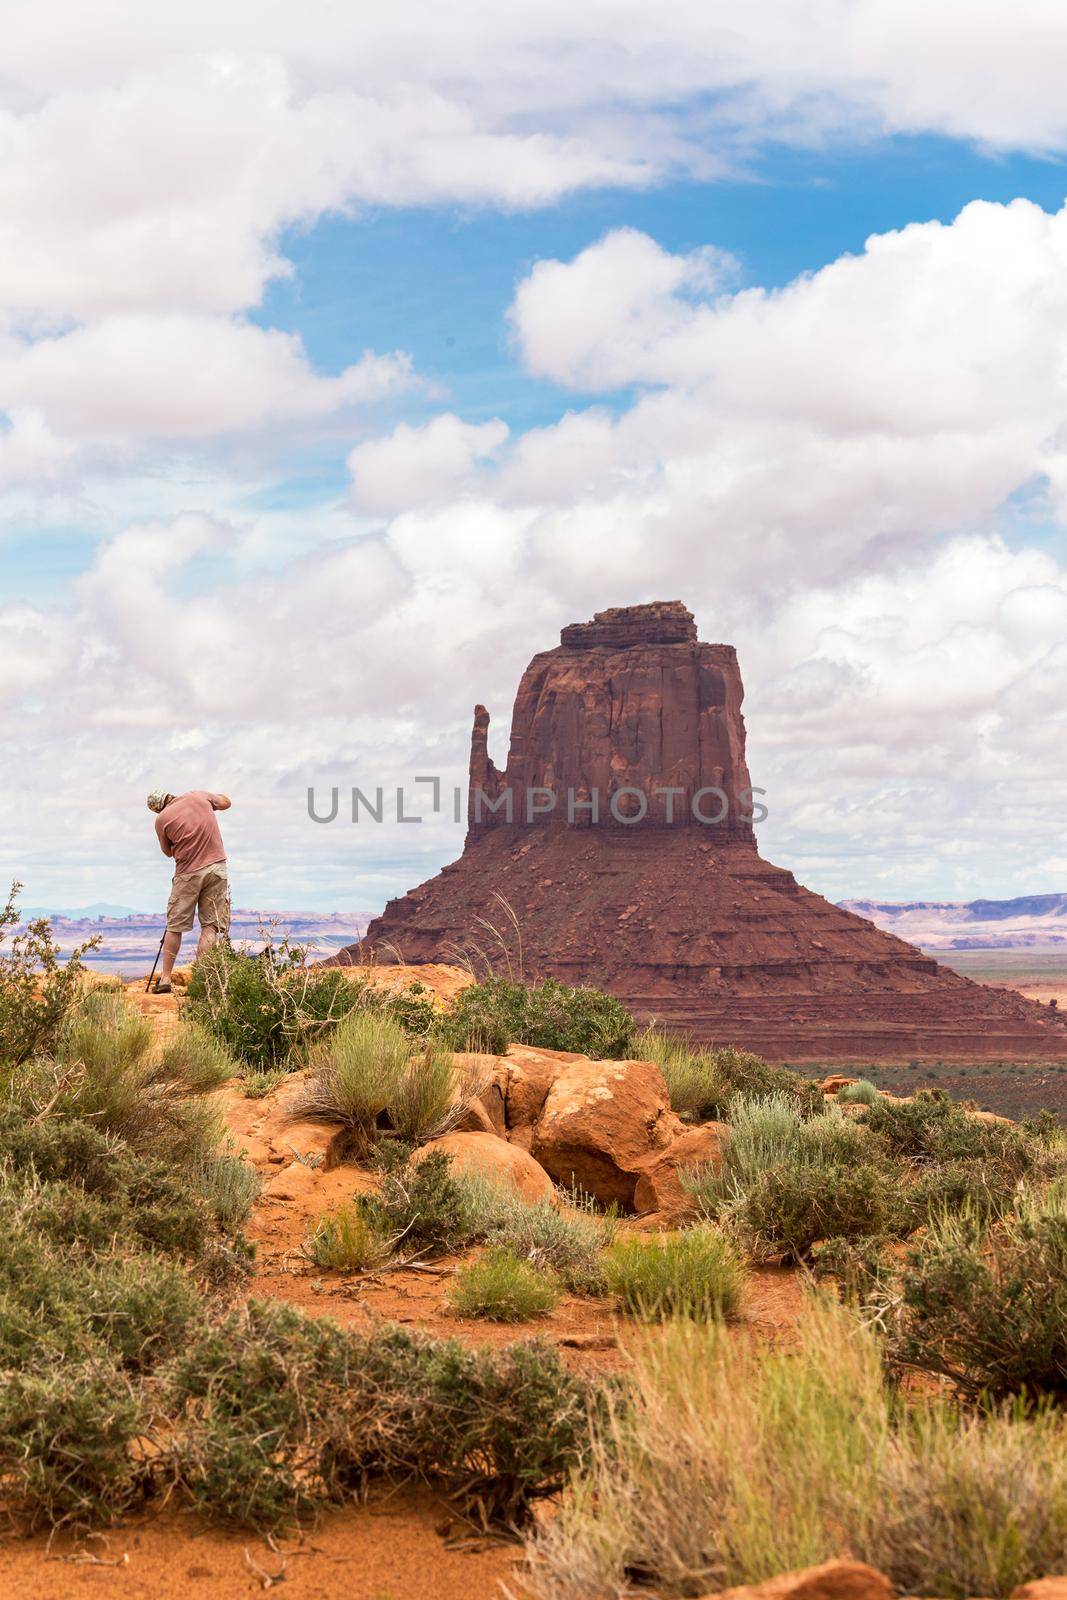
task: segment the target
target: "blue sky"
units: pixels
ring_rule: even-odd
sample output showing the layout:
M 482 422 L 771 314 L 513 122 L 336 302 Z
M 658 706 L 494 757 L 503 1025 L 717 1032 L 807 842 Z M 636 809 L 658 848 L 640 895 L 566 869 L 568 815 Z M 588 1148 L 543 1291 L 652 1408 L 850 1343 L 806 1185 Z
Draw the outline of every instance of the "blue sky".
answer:
M 468 0 L 424 52 L 410 42 L 440 19 L 413 3 L 351 37 L 327 6 L 278 5 L 257 35 L 247 14 L 115 5 L 95 21 L 53 0 L 25 16 L 25 51 L 0 96 L 34 183 L 0 183 L 0 726 L 10 764 L 0 800 L 0 859 L 36 902 L 158 904 L 166 887 L 138 806 L 154 783 L 230 789 L 238 899 L 283 908 L 373 910 L 457 853 L 462 830 L 428 819 L 414 843 L 394 827 L 355 837 L 309 827 L 301 812 L 308 782 L 400 781 L 432 760 L 450 782 L 462 777 L 473 700 L 490 703 L 498 755 L 520 668 L 566 624 L 604 605 L 678 595 L 695 609 L 703 635 L 736 641 L 745 671 L 751 768 L 773 795 L 764 851 L 834 898 L 1007 895 L 1063 888 L 1067 453 L 1067 119 L 1040 10 L 961 35 L 957 10 L 820 6 L 754 5 L 743 20 L 679 2 L 655 17 L 621 0 L 585 17 L 551 4 L 525 19 Z

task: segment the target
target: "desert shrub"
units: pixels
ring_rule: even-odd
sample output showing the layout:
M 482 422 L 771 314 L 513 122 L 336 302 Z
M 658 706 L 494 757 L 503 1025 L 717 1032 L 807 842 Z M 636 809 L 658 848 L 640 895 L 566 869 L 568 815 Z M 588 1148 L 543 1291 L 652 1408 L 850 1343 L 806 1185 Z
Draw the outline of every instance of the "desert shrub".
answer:
M 66 1186 L 47 1185 L 33 1190 L 4 1194 L 0 1218 L 0 1367 L 43 1367 L 56 1362 L 107 1357 L 135 1371 L 148 1370 L 180 1340 L 196 1306 L 195 1290 L 187 1273 L 162 1257 L 135 1250 L 132 1227 L 107 1236 L 101 1231 L 70 1239 L 70 1223 L 80 1212 L 56 1203 L 56 1190 Z M 99 1224 L 99 1203 L 88 1202 L 79 1217 Z M 118 1207 L 103 1207 L 114 1216 Z
M 186 1017 L 211 1031 L 234 1055 L 258 1070 L 302 1065 L 314 1043 L 331 1032 L 347 1015 L 373 1004 L 369 983 L 348 979 L 342 969 L 307 967 L 303 949 L 283 941 L 250 958 L 221 943 L 194 965 L 187 992 Z
M 615 1216 L 598 1214 L 591 1210 L 557 1206 L 547 1199 L 528 1203 L 512 1189 L 469 1177 L 459 1180 L 471 1200 L 479 1236 L 508 1248 L 539 1271 L 554 1275 L 567 1291 L 582 1294 L 603 1294 L 607 1289 L 602 1253 L 614 1240 L 616 1229 Z
M 89 1074 L 99 1076 L 110 1073 L 126 1078 L 141 1065 L 152 1048 L 153 1030 L 150 1020 L 126 1004 L 123 995 L 95 988 L 84 994 L 73 1012 L 61 1037 L 59 1053 L 62 1059 L 81 1063 Z
M 833 1281 L 841 1295 L 846 1299 L 865 1304 L 882 1300 L 891 1289 L 898 1267 L 890 1248 L 895 1241 L 891 1235 L 874 1234 L 860 1237 L 832 1237 L 813 1246 L 809 1254 L 809 1265 L 816 1279 Z
M 91 939 L 64 959 L 52 936 L 49 920 L 40 918 L 20 927 L 17 899 L 22 886 L 15 881 L 0 912 L 0 1064 L 16 1065 L 37 1055 L 52 1054 L 81 993 L 84 954 L 100 945 L 99 937 Z
M 535 1341 L 517 1343 L 500 1350 L 466 1348 L 456 1340 L 434 1344 L 397 1334 L 386 1352 L 392 1376 L 392 1405 L 398 1418 L 389 1450 L 381 1452 L 381 1429 L 375 1428 L 371 1441 L 372 1460 L 380 1452 L 391 1476 L 417 1476 L 443 1487 L 469 1516 L 486 1526 L 518 1527 L 529 1520 L 532 1506 L 539 1498 L 557 1493 L 587 1446 L 590 1420 L 600 1407 L 600 1387 L 568 1371 L 554 1347 Z M 372 1340 L 365 1340 L 357 1356 L 360 1378 L 375 1383 Z M 372 1392 L 362 1405 L 373 1426 L 376 1421 Z
M 476 1260 L 460 1270 L 448 1295 L 448 1304 L 459 1316 L 507 1322 L 519 1322 L 550 1313 L 558 1301 L 558 1289 L 550 1275 L 536 1269 L 513 1250 L 504 1245 L 484 1250 Z
M 93 1363 L 60 1368 L 47 1373 L 8 1371 L 0 1388 L 0 1472 L 10 1513 L 29 1528 L 70 1524 L 84 1528 L 106 1523 L 130 1508 L 145 1480 L 144 1467 L 136 1462 L 130 1447 L 147 1426 L 146 1407 L 130 1380 L 108 1365 Z
M 91 1269 L 71 1272 L 84 1324 L 90 1336 L 101 1343 L 122 1367 L 134 1372 L 147 1372 L 182 1345 L 198 1308 L 198 1299 L 189 1275 L 174 1264 L 155 1257 L 118 1252 L 111 1258 L 97 1259 Z
M 511 1043 L 576 1052 L 596 1058 L 620 1059 L 630 1054 L 634 1041 L 635 1023 L 620 1001 L 593 988 L 571 987 L 552 978 L 530 986 L 493 976 L 464 990 L 438 1024 L 439 1037 L 453 1050 L 503 1054 Z
M 1041 1142 L 1023 1127 L 1010 1123 L 982 1121 L 954 1102 L 941 1090 L 922 1090 L 910 1102 L 891 1101 L 883 1097 L 869 1109 L 863 1121 L 868 1131 L 877 1136 L 891 1155 L 922 1163 L 941 1163 L 964 1160 L 999 1162 L 1006 1172 L 1017 1178 L 1034 1171 L 1041 1163 Z
M 876 1148 L 863 1128 L 832 1107 L 807 1119 L 795 1098 L 780 1093 L 762 1097 L 738 1097 L 730 1103 L 731 1120 L 720 1163 L 694 1166 L 680 1175 L 683 1186 L 690 1193 L 697 1214 L 709 1219 L 742 1210 L 757 1191 L 766 1198 L 773 1187 L 766 1177 L 771 1170 L 782 1167 L 815 1173 L 867 1161 Z
M 731 1116 L 731 1109 L 749 1098 L 785 1098 L 805 1115 L 815 1115 L 823 1104 L 820 1086 L 786 1069 L 771 1066 L 755 1054 L 730 1046 L 707 1048 L 696 1046 L 686 1035 L 674 1035 L 650 1025 L 636 1039 L 632 1051 L 638 1058 L 653 1060 L 660 1066 L 674 1111 L 684 1119 L 696 1122 Z
M 418 1163 L 404 1162 L 385 1170 L 379 1194 L 358 1194 L 353 1202 L 377 1234 L 396 1240 L 404 1254 L 428 1252 L 454 1252 L 478 1237 L 484 1226 L 479 1191 L 451 1176 L 449 1156 L 435 1150 Z
M 176 1365 L 170 1399 L 182 1418 L 172 1448 L 172 1474 L 195 1505 L 241 1523 L 263 1528 L 278 1527 L 306 1506 L 354 1493 L 371 1477 L 419 1478 L 457 1497 L 464 1509 L 489 1522 L 520 1523 L 537 1497 L 555 1492 L 579 1457 L 597 1397 L 586 1382 L 567 1372 L 554 1351 L 536 1344 L 477 1351 L 393 1328 L 347 1335 L 325 1321 L 303 1318 L 289 1307 L 254 1301 L 202 1334 Z
M 256 1099 L 266 1097 L 289 1077 L 288 1069 L 283 1068 L 273 1068 L 262 1070 L 246 1070 L 241 1074 L 240 1086 L 246 1097 Z
M 302 1114 L 337 1123 L 347 1129 L 354 1148 L 366 1149 L 374 1136 L 378 1120 L 399 1092 L 405 1076 L 410 1047 L 403 1030 L 389 1018 L 375 1012 L 357 1012 L 340 1024 L 328 1041 L 321 1043 L 314 1054 L 310 1076 L 296 1106 Z
M 207 1158 L 195 1169 L 194 1178 L 196 1188 L 218 1225 L 226 1232 L 234 1233 L 247 1221 L 262 1187 L 261 1180 L 253 1167 L 232 1150 L 224 1150 Z
M 853 1083 L 843 1086 L 838 1092 L 836 1098 L 840 1103 L 872 1106 L 877 1104 L 880 1097 L 876 1086 L 867 1079 L 859 1079 Z
M 313 1264 L 323 1269 L 345 1272 L 362 1272 L 380 1265 L 389 1255 L 391 1243 L 376 1230 L 364 1212 L 351 1205 L 346 1205 L 320 1218 L 304 1242 L 302 1251 Z
M 1011 1170 L 998 1161 L 977 1160 L 955 1160 L 923 1165 L 907 1188 L 905 1197 L 912 1228 L 927 1224 L 946 1211 L 967 1211 L 982 1217 L 994 1217 L 1012 1208 L 1019 1184 Z
M 456 1069 L 452 1052 L 436 1044 L 428 1043 L 408 1061 L 386 1106 L 386 1113 L 391 1127 L 403 1140 L 418 1143 L 444 1134 L 462 1118 L 476 1094 L 484 1085 L 484 1076 Z
M 34 1187 L 33 1204 L 26 1213 L 31 1226 L 47 1227 L 54 1241 L 72 1243 L 81 1238 L 89 1248 L 115 1237 L 125 1237 L 169 1254 L 196 1257 L 203 1248 L 210 1220 L 205 1202 L 187 1177 L 162 1160 L 134 1152 L 119 1139 L 79 1119 L 57 1118 L 34 1122 L 14 1108 L 0 1109 L 0 1171 L 4 1175 L 8 1200 L 28 1183 Z
M 22 1107 L 35 1110 L 37 1101 L 55 1115 L 77 1117 L 122 1138 L 132 1149 L 148 1151 L 178 1163 L 197 1162 L 215 1149 L 223 1132 L 220 1110 L 182 1076 L 175 1076 L 151 1054 L 151 1025 L 126 1005 L 122 996 L 93 991 L 81 1005 L 60 1040 L 60 1063 L 54 1067 L 45 1062 L 23 1074 L 16 1088 Z M 177 1070 L 184 1065 L 178 1053 L 172 1062 Z
M 672 1109 L 685 1120 L 699 1122 L 720 1116 L 734 1091 L 732 1082 L 716 1063 L 713 1053 L 695 1048 L 685 1035 L 674 1035 L 650 1025 L 639 1034 L 634 1043 L 634 1053 L 637 1058 L 654 1061 L 660 1068 L 670 1099 Z
M 833 1165 L 811 1164 L 792 1158 L 765 1170 L 745 1192 L 733 1213 L 753 1256 L 759 1260 L 803 1261 L 817 1242 L 833 1238 L 856 1238 L 890 1232 L 900 1213 L 900 1193 L 891 1175 L 869 1162 Z
M 667 1599 L 754 1583 L 839 1556 L 865 1560 L 886 1571 L 899 1593 L 1008 1596 L 1021 1581 L 1062 1568 L 1067 1552 L 1067 1425 L 1061 1415 L 969 1417 L 929 1404 L 912 1414 L 897 1403 L 885 1378 L 879 1338 L 851 1312 L 820 1297 L 805 1306 L 795 1349 L 729 1337 L 718 1324 L 669 1323 L 636 1345 L 632 1386 L 594 1419 L 590 1455 L 568 1484 L 558 1516 L 544 1521 L 530 1540 L 528 1586 L 539 1600 L 617 1600 L 643 1590 Z
M 1038 1199 L 1023 1197 L 1011 1213 L 992 1223 L 973 1212 L 944 1213 L 907 1257 L 903 1277 L 903 1304 L 892 1347 L 895 1362 L 942 1375 L 965 1397 L 1049 1396 L 1067 1400 L 1067 1204 L 1059 1193 Z
M 208 1092 L 240 1074 L 239 1063 L 224 1043 L 207 1029 L 196 1023 L 190 1022 L 167 1034 L 162 1051 L 159 1071 L 161 1079 L 183 1082 L 194 1092 Z
M 673 1315 L 705 1319 L 734 1316 L 739 1309 L 743 1283 L 743 1269 L 731 1241 L 711 1227 L 696 1227 L 670 1238 L 633 1234 L 617 1239 L 605 1257 L 606 1282 L 623 1309 L 646 1320 L 660 1320 Z
M 167 1408 L 181 1420 L 172 1445 L 172 1473 L 195 1506 L 224 1519 L 263 1528 L 278 1527 L 315 1502 L 315 1469 L 331 1406 L 339 1411 L 351 1368 L 349 1345 L 341 1331 L 329 1322 L 305 1318 L 291 1308 L 275 1303 L 254 1301 L 199 1333 L 174 1366 Z
M 865 1558 L 888 1573 L 898 1593 L 959 1597 L 974 1595 L 1006 1596 L 1039 1575 L 1063 1570 L 1067 1549 L 1067 1443 L 1062 1418 L 1050 1413 L 1024 1419 L 1010 1410 L 988 1418 L 960 1416 L 941 1407 L 917 1409 L 897 1449 L 885 1451 L 877 1476 L 882 1514 L 868 1531 Z

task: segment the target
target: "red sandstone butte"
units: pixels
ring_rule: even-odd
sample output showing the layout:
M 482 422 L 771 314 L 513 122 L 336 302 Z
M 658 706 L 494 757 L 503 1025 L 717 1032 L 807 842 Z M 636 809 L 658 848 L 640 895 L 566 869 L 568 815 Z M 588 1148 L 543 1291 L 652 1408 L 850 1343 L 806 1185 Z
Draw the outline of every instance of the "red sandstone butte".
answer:
M 733 646 L 698 642 L 693 616 L 679 601 L 607 610 L 562 630 L 560 646 L 536 655 L 522 677 L 514 707 L 508 767 L 498 771 L 487 754 L 488 712 L 476 707 L 470 763 L 469 828 L 462 856 L 435 877 L 392 902 L 367 930 L 362 951 L 417 964 L 463 960 L 601 987 L 621 998 L 639 1017 L 689 1031 L 702 1041 L 743 1046 L 776 1060 L 962 1058 L 1067 1060 L 1067 1027 L 1014 993 L 977 985 L 798 884 L 792 874 L 760 858 L 753 834 L 739 666 Z M 721 810 L 727 800 L 728 815 L 717 826 L 693 818 L 694 803 L 709 817 Z M 600 815 L 595 826 L 587 803 L 599 790 Z

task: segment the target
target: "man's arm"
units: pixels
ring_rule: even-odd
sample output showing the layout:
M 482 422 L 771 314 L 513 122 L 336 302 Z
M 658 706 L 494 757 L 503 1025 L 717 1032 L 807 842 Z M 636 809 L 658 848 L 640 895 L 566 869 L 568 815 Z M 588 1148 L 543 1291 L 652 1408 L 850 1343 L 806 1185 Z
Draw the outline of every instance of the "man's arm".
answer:
M 226 810 L 230 808 L 232 803 L 229 797 L 223 794 L 212 794 L 210 798 L 214 809 L 217 810 Z
M 157 823 L 156 830 L 162 853 L 169 858 L 173 858 L 174 850 L 167 837 L 164 829 Z

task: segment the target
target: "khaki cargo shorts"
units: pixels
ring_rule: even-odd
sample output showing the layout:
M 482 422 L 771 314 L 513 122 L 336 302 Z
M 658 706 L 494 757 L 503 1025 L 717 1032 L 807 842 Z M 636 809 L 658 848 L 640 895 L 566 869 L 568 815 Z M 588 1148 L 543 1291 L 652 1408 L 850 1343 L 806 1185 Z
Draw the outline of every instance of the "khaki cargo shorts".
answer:
M 228 934 L 230 926 L 230 896 L 226 863 L 221 861 L 197 872 L 175 877 L 167 909 L 167 932 L 184 934 L 193 928 L 194 913 L 198 916 L 201 928 L 212 926 L 221 934 Z

